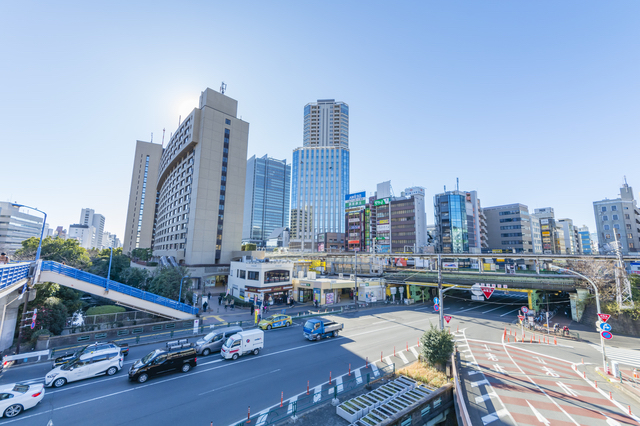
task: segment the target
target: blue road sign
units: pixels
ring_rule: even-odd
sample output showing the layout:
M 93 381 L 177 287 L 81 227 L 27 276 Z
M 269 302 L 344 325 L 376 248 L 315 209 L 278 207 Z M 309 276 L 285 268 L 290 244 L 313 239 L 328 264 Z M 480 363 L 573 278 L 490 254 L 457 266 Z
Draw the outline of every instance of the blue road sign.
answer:
M 606 323 L 602 323 L 600 326 L 601 330 L 604 331 L 611 331 L 612 327 L 610 324 Z
M 438 304 L 434 304 L 434 309 L 436 312 L 439 311 L 440 308 Z
M 602 331 L 601 334 L 602 337 L 607 340 L 612 338 L 613 336 L 611 332 L 607 331 Z
M 439 299 L 438 297 L 434 297 L 433 301 L 435 305 L 439 304 Z

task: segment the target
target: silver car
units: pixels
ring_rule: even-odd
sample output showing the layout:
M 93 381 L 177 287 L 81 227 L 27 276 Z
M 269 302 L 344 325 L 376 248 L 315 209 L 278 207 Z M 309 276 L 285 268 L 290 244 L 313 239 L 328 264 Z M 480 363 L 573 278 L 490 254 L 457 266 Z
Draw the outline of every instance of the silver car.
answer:
M 217 352 L 220 351 L 223 344 L 227 337 L 237 333 L 243 331 L 242 327 L 236 326 L 220 328 L 215 329 L 205 336 L 197 341 L 195 345 L 197 354 L 200 354 L 206 356 L 213 352 Z

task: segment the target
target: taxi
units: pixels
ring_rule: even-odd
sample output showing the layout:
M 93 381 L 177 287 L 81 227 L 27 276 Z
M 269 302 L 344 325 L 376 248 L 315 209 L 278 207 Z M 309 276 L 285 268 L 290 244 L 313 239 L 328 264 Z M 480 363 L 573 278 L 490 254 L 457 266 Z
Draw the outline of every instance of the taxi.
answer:
M 266 318 L 260 321 L 258 325 L 261 329 L 269 330 L 273 328 L 282 327 L 287 327 L 292 325 L 292 320 L 290 316 L 281 314 L 277 314 Z

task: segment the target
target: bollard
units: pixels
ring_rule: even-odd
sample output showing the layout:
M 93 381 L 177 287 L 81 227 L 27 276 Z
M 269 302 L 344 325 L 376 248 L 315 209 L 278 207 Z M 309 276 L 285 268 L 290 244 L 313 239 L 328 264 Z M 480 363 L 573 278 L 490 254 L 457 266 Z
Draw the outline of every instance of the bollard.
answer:
M 370 382 L 370 373 L 367 373 L 367 384 L 371 383 Z
M 417 345 L 419 348 L 420 344 L 420 340 L 418 337 L 417 341 Z
M 457 326 L 457 332 L 459 332 L 459 326 Z M 506 334 L 506 330 L 505 328 L 505 332 Z
M 394 358 L 396 355 L 396 350 L 394 345 Z
M 331 370 L 330 373 L 329 383 L 331 386 L 332 381 L 331 374 Z
M 611 401 L 612 399 L 612 393 L 610 390 L 609 395 Z
M 307 389 L 306 394 L 309 395 L 309 380 L 307 383 Z
M 557 345 L 557 341 L 555 335 L 554 338 L 554 345 Z
M 251 422 L 250 417 L 250 406 L 248 406 L 248 414 L 246 423 L 250 423 Z
M 533 336 L 530 336 L 530 343 L 533 343 Z
M 583 371 L 583 378 L 586 379 L 586 371 L 587 370 Z
M 368 368 L 368 357 L 366 357 L 366 361 L 365 368 Z
M 406 347 L 407 353 L 409 349 L 408 348 L 408 343 L 407 341 Z
M 629 415 L 632 415 L 631 408 L 629 404 L 628 406 L 628 411 Z
M 171 330 L 170 335 L 171 338 L 173 338 L 174 334 L 174 330 Z
M 280 407 L 283 407 L 283 392 L 281 392 L 281 398 Z
M 584 366 L 584 358 L 582 358 L 581 361 Z
M 351 366 L 349 363 L 349 370 L 348 375 L 351 376 Z
M 594 380 L 594 384 L 596 389 L 598 388 L 597 384 L 597 380 Z
M 382 363 L 383 357 L 383 353 L 381 350 L 381 358 L 380 359 Z
M 138 344 L 140 340 L 140 336 L 136 336 L 136 344 Z

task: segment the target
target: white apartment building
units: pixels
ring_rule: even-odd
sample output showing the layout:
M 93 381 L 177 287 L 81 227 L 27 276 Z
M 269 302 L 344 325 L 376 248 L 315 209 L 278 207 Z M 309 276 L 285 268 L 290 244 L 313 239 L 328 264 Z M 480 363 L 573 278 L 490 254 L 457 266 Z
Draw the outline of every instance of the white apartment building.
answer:
M 75 239 L 79 242 L 80 246 L 86 249 L 90 249 L 94 248 L 93 241 L 95 240 L 95 236 L 96 230 L 94 226 L 81 224 L 70 224 L 67 239 Z
M 79 224 L 84 225 L 93 226 L 95 229 L 91 243 L 89 248 L 94 248 L 101 249 L 103 246 L 103 242 L 102 240 L 104 231 L 105 219 L 103 215 L 95 213 L 94 209 L 84 208 L 81 212 Z
M 625 182 L 620 191 L 620 198 L 610 200 L 608 199 L 593 202 L 597 233 L 597 239 L 601 254 L 614 252 L 616 237 L 620 247 L 621 251 L 623 255 L 640 252 L 640 211 L 636 205 L 636 201 L 634 198 L 632 188 Z
M 579 242 L 577 239 L 577 234 L 576 229 L 573 223 L 572 219 L 565 218 L 557 220 L 560 226 L 561 224 L 564 234 L 564 243 L 566 250 L 566 254 L 579 254 L 580 252 Z
M 18 249 L 22 247 L 21 242 L 29 238 L 34 237 L 39 238 L 41 234 L 43 225 L 43 217 L 41 213 L 33 211 L 33 215 L 29 208 L 22 208 L 22 212 L 19 207 L 9 202 L 0 202 L 0 252 L 6 253 L 10 256 Z
M 232 261 L 230 264 L 230 270 L 228 282 L 229 293 L 233 296 L 246 301 L 266 301 L 269 305 L 275 299 L 289 298 L 292 294 L 293 286 L 292 282 L 293 276 L 293 263 L 285 260 L 274 260 L 268 261 L 262 260 L 244 259 L 241 261 Z

